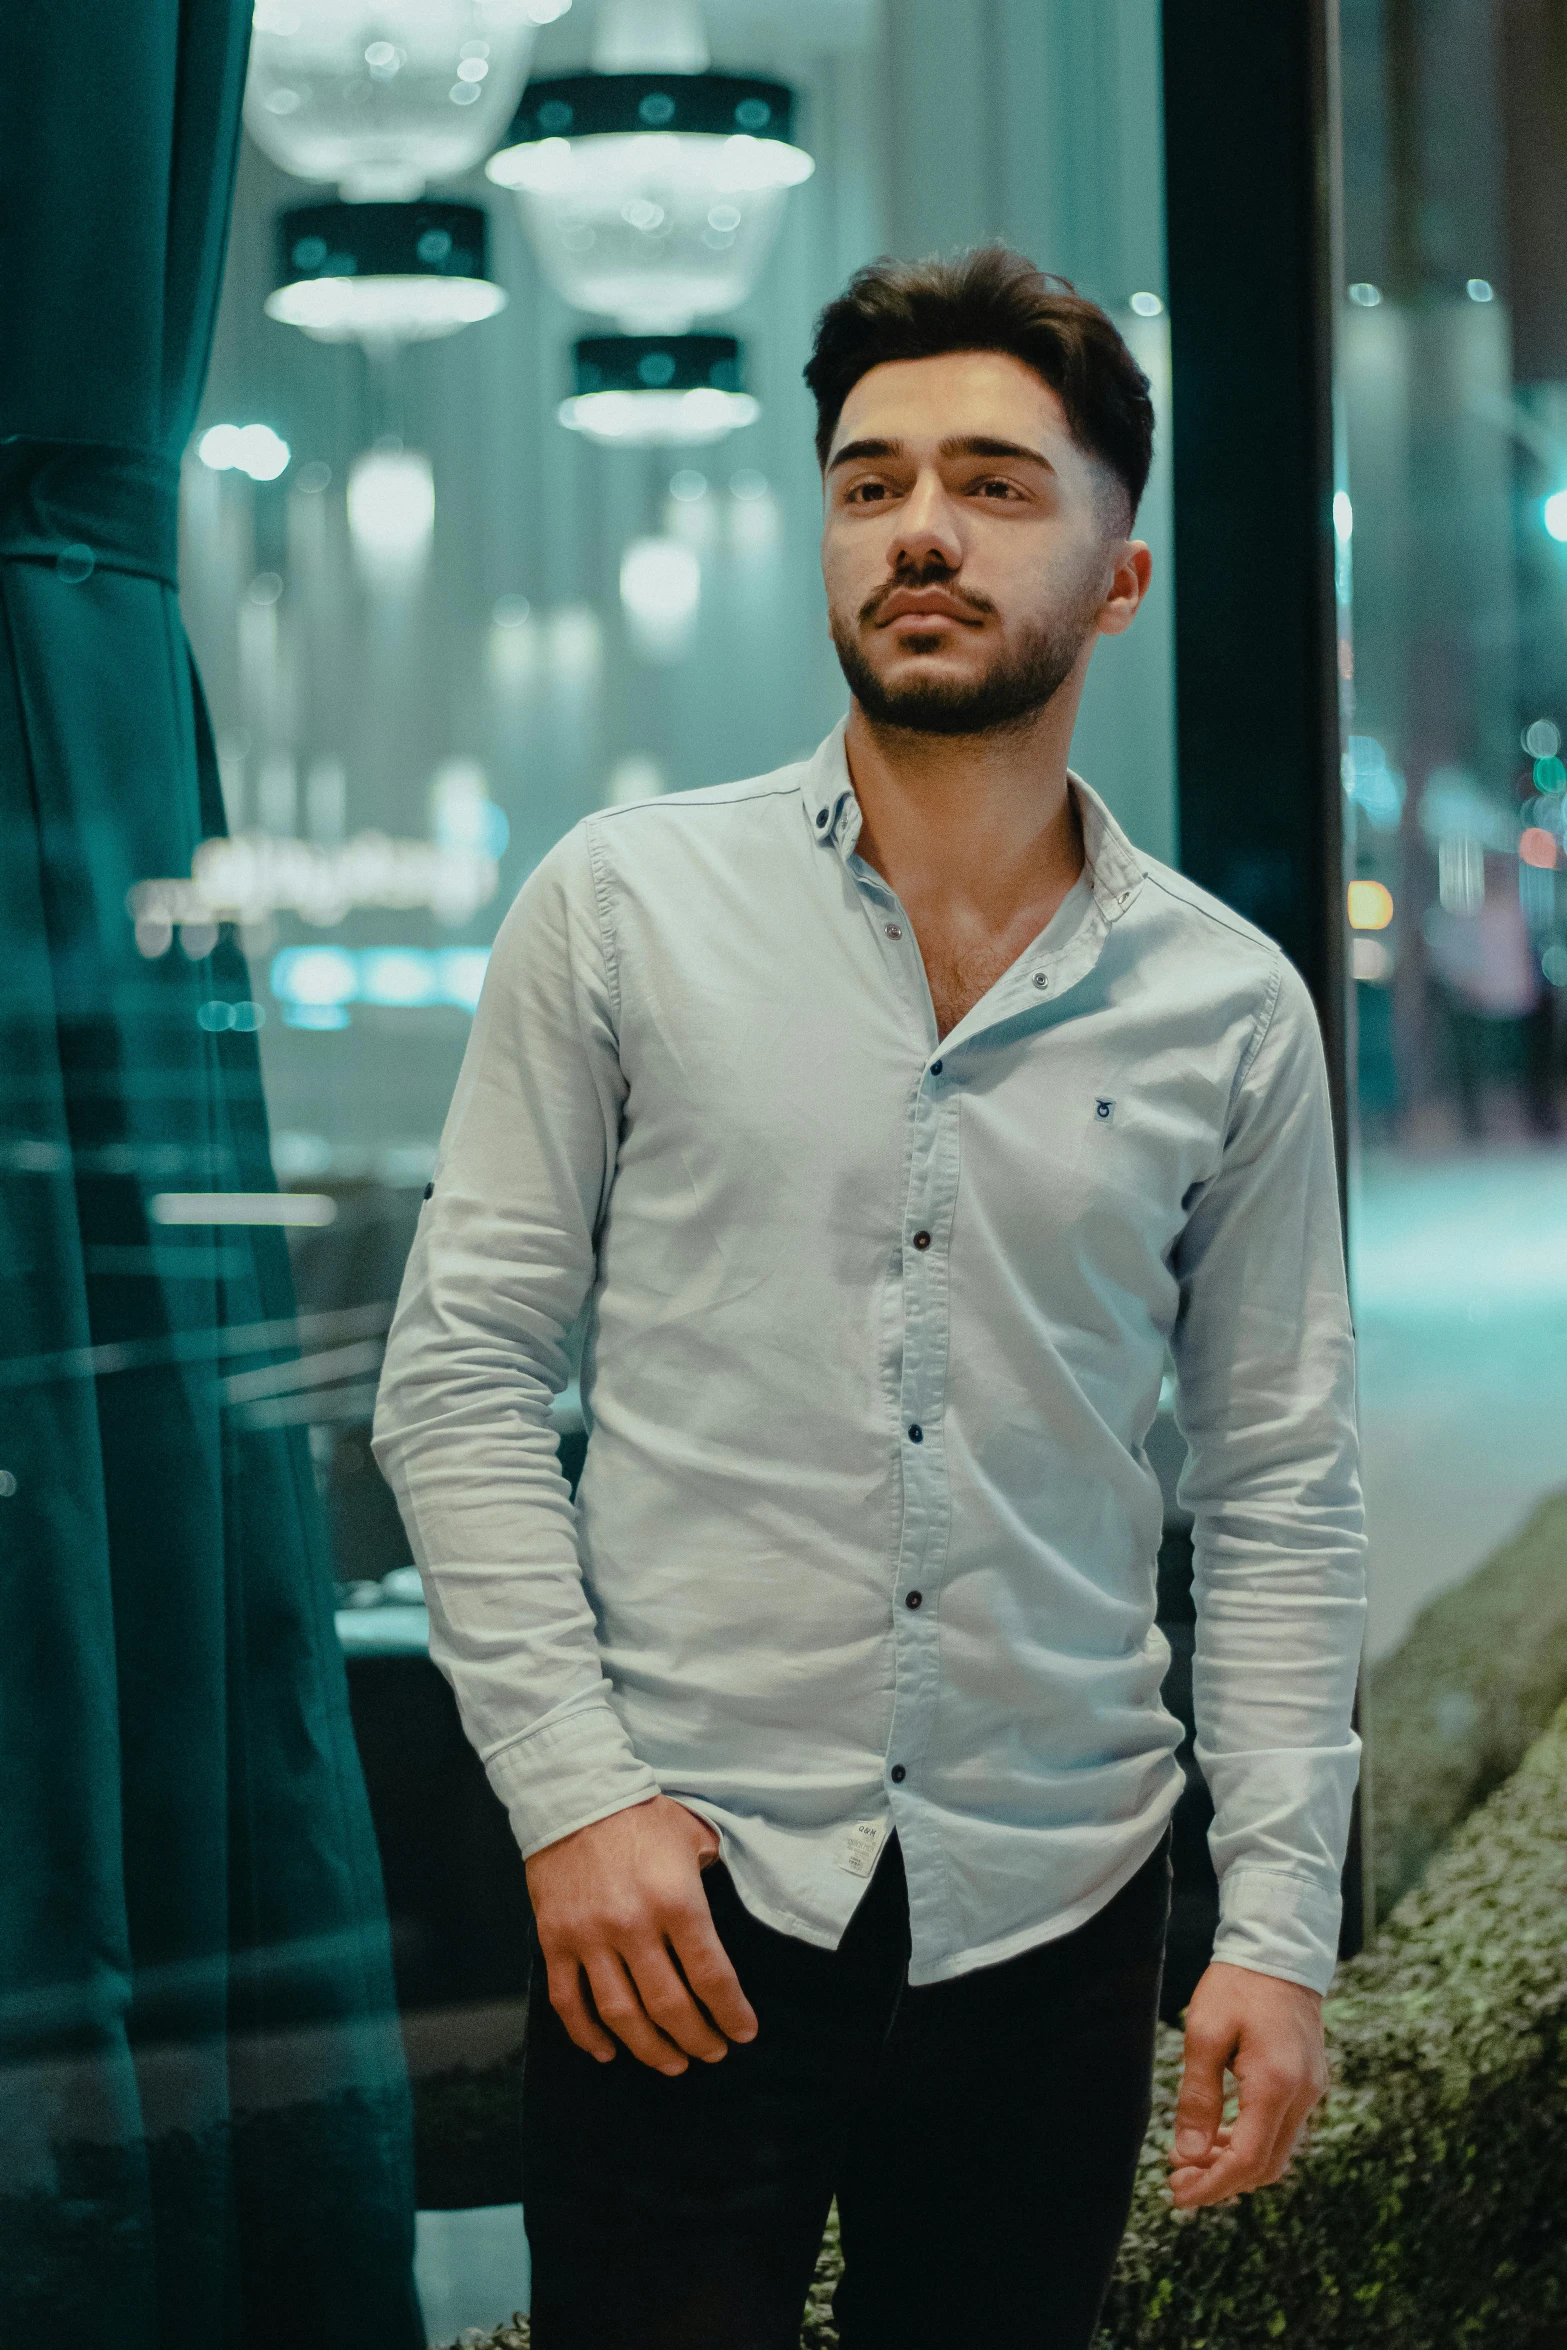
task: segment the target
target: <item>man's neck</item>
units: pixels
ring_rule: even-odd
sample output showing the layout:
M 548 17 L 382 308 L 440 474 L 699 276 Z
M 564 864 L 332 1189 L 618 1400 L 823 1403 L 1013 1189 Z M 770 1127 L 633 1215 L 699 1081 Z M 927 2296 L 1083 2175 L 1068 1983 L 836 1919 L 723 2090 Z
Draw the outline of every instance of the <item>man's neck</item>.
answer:
M 888 881 L 918 924 L 920 907 L 951 910 L 988 930 L 1008 928 L 1014 920 L 1042 907 L 1041 924 L 1074 883 L 1084 865 L 1081 836 L 1067 778 L 1067 756 L 1077 696 L 1057 694 L 1026 727 L 969 736 L 941 736 L 879 725 L 853 702 L 844 746 L 862 817 L 859 852 Z

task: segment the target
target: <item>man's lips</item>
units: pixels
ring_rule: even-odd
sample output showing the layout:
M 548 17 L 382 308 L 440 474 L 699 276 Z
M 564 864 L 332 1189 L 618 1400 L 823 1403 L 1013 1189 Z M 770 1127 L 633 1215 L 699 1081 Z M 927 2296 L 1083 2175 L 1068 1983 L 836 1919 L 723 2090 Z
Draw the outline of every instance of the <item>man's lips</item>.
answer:
M 875 626 L 884 627 L 904 618 L 944 618 L 972 628 L 983 625 L 984 615 L 939 591 L 919 591 L 901 590 L 893 593 L 878 607 L 873 616 Z

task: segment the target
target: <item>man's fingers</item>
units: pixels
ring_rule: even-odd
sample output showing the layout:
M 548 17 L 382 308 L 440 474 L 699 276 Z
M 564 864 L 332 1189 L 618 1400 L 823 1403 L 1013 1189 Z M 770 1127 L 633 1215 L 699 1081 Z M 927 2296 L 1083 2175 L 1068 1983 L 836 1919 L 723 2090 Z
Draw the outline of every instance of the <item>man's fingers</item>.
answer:
M 611 2060 L 615 2053 L 615 2042 L 593 2016 L 583 1996 L 580 1971 L 574 1962 L 550 1964 L 547 1968 L 549 1998 L 573 2042 L 585 2052 L 602 2061 Z
M 586 1958 L 585 1967 L 595 2009 L 601 2022 L 644 2064 L 670 2076 L 685 2071 L 687 2064 L 686 2054 L 652 2024 L 623 1962 L 612 1952 L 600 1951 Z
M 1175 2151 L 1178 2159 L 1197 2160 L 1209 2153 L 1222 2117 L 1224 2074 L 1230 2047 L 1220 2039 L 1197 2033 L 1188 2025 L 1185 2045 L 1182 2078 L 1175 2118 Z
M 643 2008 L 656 2027 L 688 2055 L 715 2063 L 727 2053 L 728 2041 L 705 2016 L 662 1943 L 650 1943 L 628 1953 L 626 1963 Z
M 669 1922 L 669 1941 L 687 1982 L 726 2039 L 745 2043 L 756 2036 L 758 2022 L 704 1905 L 699 1915 L 695 1909 Z
M 1273 2181 L 1280 2173 L 1292 2142 L 1286 2128 L 1295 2105 L 1288 2086 L 1270 2082 L 1264 2086 L 1253 2084 L 1243 2099 L 1241 2113 L 1211 2161 L 1178 2167 L 1171 2177 L 1172 2194 L 1182 2208 L 1214 2204 Z

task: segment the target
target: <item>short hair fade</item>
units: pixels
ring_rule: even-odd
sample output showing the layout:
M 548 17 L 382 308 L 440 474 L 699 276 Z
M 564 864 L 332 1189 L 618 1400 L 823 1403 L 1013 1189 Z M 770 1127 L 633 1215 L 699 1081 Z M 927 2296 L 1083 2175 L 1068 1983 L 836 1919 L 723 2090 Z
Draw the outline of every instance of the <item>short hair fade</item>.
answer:
M 1021 255 L 997 243 L 951 257 L 934 256 L 911 262 L 882 258 L 858 270 L 841 294 L 821 311 L 804 377 L 817 405 L 816 453 L 824 467 L 841 410 L 855 382 L 879 364 L 972 350 L 1005 351 L 1033 369 L 1059 396 L 1075 441 L 1118 476 L 1134 517 L 1150 471 L 1154 419 L 1148 380 L 1107 313 L 1062 277 L 1043 272 Z

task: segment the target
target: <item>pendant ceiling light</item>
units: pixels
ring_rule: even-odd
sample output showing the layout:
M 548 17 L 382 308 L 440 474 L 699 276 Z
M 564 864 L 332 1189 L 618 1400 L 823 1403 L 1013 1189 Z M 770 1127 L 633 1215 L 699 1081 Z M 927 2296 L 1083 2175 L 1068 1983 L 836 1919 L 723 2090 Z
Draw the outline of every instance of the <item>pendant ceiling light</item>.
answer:
M 777 230 L 787 190 L 812 174 L 812 158 L 792 142 L 792 93 L 784 83 L 707 70 L 706 42 L 693 0 L 610 0 L 602 14 L 594 72 L 531 82 L 504 143 L 485 166 L 490 179 L 515 191 L 541 266 L 553 284 L 576 307 L 615 318 L 629 333 L 680 333 L 695 319 L 733 308 L 751 291 Z
M 338 183 L 350 201 L 407 199 L 419 195 L 428 180 L 463 173 L 490 150 L 506 125 L 524 83 L 536 27 L 566 12 L 571 0 L 256 0 L 244 112 L 250 134 L 275 163 L 296 176 Z
M 479 205 L 425 200 L 418 202 L 331 203 L 290 208 L 278 215 L 278 282 L 265 304 L 268 314 L 324 342 L 356 341 L 383 354 L 405 342 L 432 340 L 494 314 L 506 304 L 505 292 L 488 276 L 487 215 Z
M 760 412 L 758 402 L 742 388 L 742 345 L 731 335 L 689 334 L 673 336 L 604 336 L 583 338 L 574 345 L 574 393 L 558 410 L 560 422 L 602 443 L 624 446 L 695 445 L 713 442 L 754 421 Z

